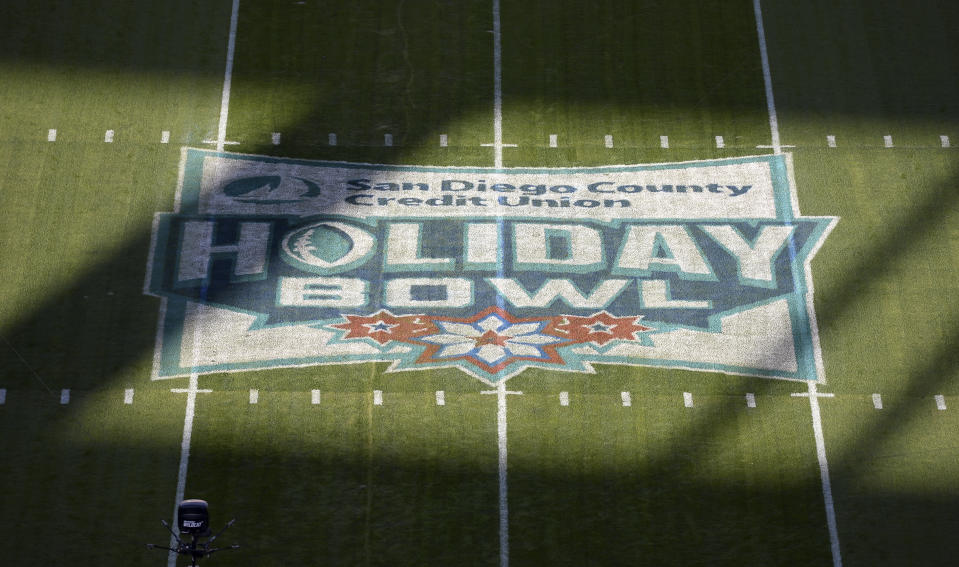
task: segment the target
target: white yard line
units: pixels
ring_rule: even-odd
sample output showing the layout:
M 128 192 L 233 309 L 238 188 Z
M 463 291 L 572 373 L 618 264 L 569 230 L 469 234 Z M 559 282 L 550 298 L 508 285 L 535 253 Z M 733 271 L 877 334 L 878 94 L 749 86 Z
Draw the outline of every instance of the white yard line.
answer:
M 823 497 L 833 563 L 833 567 L 841 567 L 842 564 L 836 519 L 822 425 L 818 397 L 832 397 L 832 394 L 818 394 L 816 382 L 809 381 L 807 394 L 793 394 L 793 396 L 808 396 L 820 470 Z M 775 154 L 782 154 L 782 148 L 775 105 L 763 18 L 760 0 L 753 0 L 754 13 L 761 58 L 771 136 L 771 146 Z M 824 375 L 818 365 L 820 378 Z M 815 333 L 815 321 L 813 313 L 813 327 Z
M 228 118 L 234 56 L 239 5 L 239 0 L 233 0 L 226 57 L 226 61 L 219 119 L 216 150 L 223 153 L 226 143 L 226 131 Z
M 493 121 L 494 137 L 493 147 L 494 151 L 494 167 L 500 170 L 503 166 L 503 157 L 502 153 L 503 147 L 502 122 L 502 55 L 500 13 L 500 0 L 493 0 L 493 25 L 494 85 L 494 117 Z
M 522 391 L 507 391 L 505 381 L 500 381 L 496 390 L 481 391 L 482 394 L 497 394 L 497 414 L 498 444 L 499 510 L 500 567 L 508 567 L 509 561 L 509 535 L 508 526 L 509 520 L 508 501 L 507 464 L 507 395 L 522 395 Z
M 768 57 L 760 0 L 754 0 L 753 4 L 760 50 L 762 67 L 763 72 L 768 115 L 771 134 L 771 146 L 775 154 L 781 153 L 781 147 L 777 116 L 773 93 L 770 68 Z

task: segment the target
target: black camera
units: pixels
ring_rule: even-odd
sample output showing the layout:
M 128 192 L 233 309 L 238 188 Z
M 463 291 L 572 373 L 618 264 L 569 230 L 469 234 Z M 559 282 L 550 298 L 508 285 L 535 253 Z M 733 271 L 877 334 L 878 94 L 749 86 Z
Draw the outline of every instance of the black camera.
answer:
M 234 523 L 235 519 L 228 522 L 224 528 L 214 536 L 210 530 L 209 509 L 206 501 L 198 499 L 188 499 L 182 501 L 177 507 L 177 522 L 179 534 L 175 532 L 165 520 L 161 520 L 161 524 L 172 534 L 171 544 L 176 543 L 175 547 L 151 544 L 147 544 L 148 549 L 168 550 L 179 555 L 185 555 L 191 557 L 191 566 L 196 566 L 199 560 L 222 550 L 232 550 L 239 549 L 238 544 L 225 548 L 212 547 L 213 542 L 227 529 Z M 191 536 L 190 542 L 184 542 L 179 536 Z M 202 542 L 202 538 L 210 539 Z
M 177 519 L 179 532 L 183 534 L 195 535 L 199 537 L 206 537 L 210 535 L 210 525 L 208 505 L 206 501 L 198 499 L 188 499 L 182 501 L 178 507 Z

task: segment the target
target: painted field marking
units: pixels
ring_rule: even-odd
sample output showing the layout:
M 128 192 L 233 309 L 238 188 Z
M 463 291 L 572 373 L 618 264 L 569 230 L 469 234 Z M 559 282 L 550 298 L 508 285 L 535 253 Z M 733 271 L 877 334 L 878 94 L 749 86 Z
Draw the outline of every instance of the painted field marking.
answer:
M 668 136 L 664 135 L 660 135 L 660 147 L 664 149 L 668 149 L 669 147 L 669 141 Z
M 336 146 L 337 144 L 337 137 L 336 133 L 329 133 L 328 136 L 328 145 L 332 146 Z
M 313 389 L 311 392 L 311 405 L 320 405 L 321 401 L 321 390 L 317 389 Z
M 941 147 L 945 148 L 949 148 L 950 146 L 950 139 L 948 135 L 941 135 L 939 136 Z
M 836 137 L 833 135 L 828 135 L 826 136 L 827 142 L 827 146 L 831 148 L 836 148 L 837 146 L 836 141 Z
M 4 405 L 6 401 L 6 392 L 7 392 L 5 388 L 1 388 L 3 389 L 0 389 L 0 405 Z
M 614 147 L 613 142 L 613 136 L 609 134 L 606 134 L 604 138 L 605 147 L 608 148 L 612 148 Z
M 380 390 L 374 390 L 373 395 L 373 403 L 378 406 L 383 405 L 383 392 Z
M 716 148 L 721 149 L 725 147 L 724 138 L 724 137 L 720 135 L 716 135 L 718 136 L 715 136 L 715 144 Z
M 558 147 L 557 142 L 558 138 L 556 134 L 550 134 L 549 137 L 549 147 L 554 148 Z
M 440 147 L 448 147 L 448 135 L 446 134 L 441 134 L 439 137 L 439 143 Z
M 559 395 L 559 399 L 560 405 L 565 407 L 569 405 L 569 393 L 566 391 L 562 391 Z
M 936 405 L 938 410 L 943 411 L 947 409 L 947 406 L 945 400 L 944 395 L 936 395 L 935 398 Z
M 683 395 L 684 401 L 684 405 L 686 408 L 690 408 L 694 407 L 693 397 L 692 393 L 688 392 L 684 392 Z
M 104 143 L 112 143 L 114 140 L 114 130 L 110 129 L 111 130 L 106 130 L 104 137 Z
M 778 119 L 775 105 L 769 60 L 761 8 L 760 4 L 760 0 L 754 0 L 753 5 L 758 39 L 760 49 L 761 61 L 767 105 L 767 110 L 771 135 L 771 146 L 775 154 L 780 154 L 782 149 L 778 125 Z
M 60 404 L 65 405 L 69 404 L 70 400 L 70 389 L 62 389 L 60 397 Z
M 280 145 L 281 141 L 281 133 L 279 132 L 272 132 L 271 135 L 271 139 L 272 145 Z
M 754 393 L 748 393 L 745 395 L 746 403 L 748 408 L 755 408 L 756 406 L 756 402 Z
M 166 130 L 162 131 L 161 132 L 161 136 L 160 143 L 163 144 L 168 144 L 170 139 L 170 131 L 164 131 Z
M 436 405 L 441 406 L 445 406 L 445 392 L 441 390 L 435 392 L 435 395 Z
M 47 141 L 50 142 L 55 142 L 57 137 L 57 130 L 55 129 L 49 129 L 48 132 L 47 137 Z
M 507 457 L 507 395 L 523 395 L 523 391 L 507 391 L 505 381 L 500 381 L 496 390 L 488 391 L 482 391 L 481 394 L 497 394 L 497 409 L 498 448 L 499 454 L 498 464 L 499 482 L 499 525 L 500 547 L 500 567 L 508 567 L 509 559 L 509 525 L 507 472 L 508 468 Z
M 621 392 L 621 396 L 622 404 L 625 407 L 631 407 L 631 393 L 629 392 L 623 391 L 625 392 Z
M 216 144 L 217 151 L 222 152 L 226 143 L 226 132 L 228 120 L 230 98 L 237 29 L 239 4 L 240 0 L 233 0 L 232 6 L 227 48 L 224 76 L 221 99 L 221 103 Z M 173 557 L 175 561 L 175 554 Z
M 884 135 L 883 137 L 884 143 L 884 147 L 887 148 L 893 148 L 894 146 L 893 142 L 892 137 L 891 135 Z
M 881 395 L 877 393 L 872 394 L 872 398 L 874 409 L 879 410 L 883 410 L 883 405 Z
M 125 389 L 124 396 L 124 404 L 129 405 L 133 405 L 134 394 L 135 390 L 133 388 Z
M 780 145 L 759 145 L 755 146 L 756 148 L 761 149 L 774 149 L 779 148 L 780 150 L 783 148 L 794 148 L 797 146 L 793 145 L 790 145 L 782 144 Z
M 242 142 L 236 141 L 223 141 L 222 144 L 217 140 L 202 140 L 202 144 L 216 144 L 217 146 L 224 145 L 238 145 Z
M 388 147 L 392 147 L 393 145 L 393 138 L 392 134 L 384 134 L 384 146 Z
M 259 391 L 256 389 L 250 389 L 249 392 L 249 404 L 256 404 L 258 403 L 259 395 Z

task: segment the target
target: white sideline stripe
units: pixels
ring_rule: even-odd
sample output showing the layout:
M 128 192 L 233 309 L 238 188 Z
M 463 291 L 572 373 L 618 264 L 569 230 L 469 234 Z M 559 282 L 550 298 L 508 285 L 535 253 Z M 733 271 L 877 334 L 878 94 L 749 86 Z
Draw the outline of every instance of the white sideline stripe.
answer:
M 393 138 L 392 134 L 384 134 L 384 146 L 390 147 L 393 146 Z
M 446 134 L 441 134 L 439 138 L 439 143 L 440 147 L 447 147 L 448 145 L 448 135 Z
M 688 392 L 684 392 L 683 394 L 684 402 L 684 406 L 688 408 L 694 407 L 693 397 L 692 393 Z
M 660 144 L 661 148 L 666 149 L 670 148 L 669 147 L 669 141 L 668 136 L 664 135 L 660 135 Z
M 754 393 L 748 393 L 745 395 L 746 403 L 748 408 L 755 408 L 756 406 L 756 402 Z
M 134 393 L 136 391 L 132 388 L 128 388 L 130 389 L 125 389 L 124 396 L 124 404 L 129 405 L 133 405 Z
M 0 389 L 0 405 L 1 405 L 5 404 L 6 398 L 6 389 L 4 388 L 5 389 Z
M 569 404 L 569 394 L 567 391 L 562 391 L 559 395 L 560 406 L 568 406 Z
M 948 135 L 941 135 L 939 136 L 941 147 L 945 148 L 949 148 L 950 146 L 950 139 Z
M 321 402 L 321 390 L 317 389 L 313 389 L 311 392 L 311 405 L 319 405 Z
M 550 134 L 549 137 L 549 147 L 554 148 L 558 147 L 557 146 L 557 135 L 555 134 Z
M 629 392 L 623 391 L 625 392 L 621 392 L 621 396 L 622 404 L 625 407 L 631 407 L 631 393 Z
M 104 143 L 112 143 L 114 140 L 114 130 L 110 129 L 112 130 L 106 130 L 104 137 Z
M 884 135 L 883 137 L 884 143 L 884 147 L 887 148 L 893 148 L 894 146 L 893 142 L 892 137 L 891 135 Z
M 60 397 L 60 404 L 65 405 L 69 404 L 70 400 L 70 389 L 62 389 Z
M 50 142 L 55 142 L 57 137 L 57 130 L 55 129 L 49 129 L 48 132 L 47 137 L 47 141 Z
M 218 125 L 217 143 L 216 150 L 223 153 L 226 141 L 226 132 L 228 120 L 233 64 L 235 49 L 239 4 L 239 0 L 233 0 L 231 14 L 223 86 L 222 91 L 220 113 Z
M 374 390 L 373 395 L 373 401 L 374 405 L 383 405 L 383 392 L 380 390 Z
M 827 146 L 831 148 L 833 148 L 837 147 L 835 135 L 828 135 L 826 136 L 827 142 Z
M 257 389 L 250 389 L 249 394 L 249 404 L 257 404 L 258 402 L 259 397 L 259 393 Z
M 165 144 L 169 143 L 170 137 L 170 131 L 161 131 L 161 138 L 160 142 L 161 144 Z
M 445 392 L 441 390 L 440 391 L 436 391 L 435 394 L 436 405 L 441 406 L 445 406 Z
M 609 134 L 606 134 L 604 138 L 605 147 L 608 148 L 613 148 L 613 136 Z
M 724 138 L 724 137 L 720 135 L 716 135 L 718 136 L 715 136 L 715 142 L 716 148 L 717 148 L 721 149 L 725 147 Z
M 273 145 L 280 145 L 281 141 L 281 133 L 279 132 L 272 132 L 271 135 L 271 141 Z
M 827 523 L 830 539 L 833 562 L 834 567 L 841 567 L 842 563 L 839 544 L 834 505 L 824 439 L 818 399 L 822 397 L 831 397 L 831 394 L 819 394 L 815 382 L 809 381 L 807 395 L 809 400 L 815 440 L 817 451 Z
M 938 410 L 943 411 L 947 409 L 947 406 L 945 400 L 944 395 L 936 395 L 935 398 L 936 405 Z
M 329 133 L 328 136 L 328 145 L 332 146 L 336 146 L 337 144 L 337 137 L 336 133 Z
M 876 410 L 880 410 L 883 409 L 883 405 L 881 395 L 875 392 L 872 396 L 873 405 Z
M 770 129 L 771 133 L 771 146 L 775 154 L 780 154 L 782 150 L 778 125 L 778 121 L 775 104 L 765 35 L 760 0 L 754 0 L 753 5 L 760 51 Z

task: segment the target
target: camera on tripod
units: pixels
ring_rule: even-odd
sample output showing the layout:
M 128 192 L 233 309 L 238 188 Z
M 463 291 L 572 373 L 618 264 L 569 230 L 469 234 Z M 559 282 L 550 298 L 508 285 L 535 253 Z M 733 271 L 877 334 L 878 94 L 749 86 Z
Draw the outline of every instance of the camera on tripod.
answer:
M 227 523 L 225 527 L 216 534 L 211 536 L 209 509 L 207 501 L 198 499 L 189 499 L 181 501 L 177 509 L 177 524 L 179 535 L 173 531 L 165 520 L 161 520 L 162 524 L 170 531 L 177 547 L 170 547 L 152 544 L 147 544 L 148 549 L 163 549 L 182 555 L 191 556 L 191 566 L 195 567 L 200 559 L 207 557 L 218 551 L 238 549 L 240 545 L 234 545 L 224 548 L 211 547 L 215 540 L 234 523 L 235 519 Z M 182 540 L 180 536 L 190 536 L 191 540 L 187 543 Z M 201 540 L 209 537 L 208 541 Z

